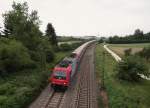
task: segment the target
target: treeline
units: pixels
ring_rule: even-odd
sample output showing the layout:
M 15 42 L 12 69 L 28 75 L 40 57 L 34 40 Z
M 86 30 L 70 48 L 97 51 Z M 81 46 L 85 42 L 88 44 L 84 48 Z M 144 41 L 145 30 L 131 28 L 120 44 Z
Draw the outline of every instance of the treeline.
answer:
M 75 41 L 85 41 L 85 39 L 72 37 L 73 36 L 68 37 L 64 36 L 57 36 L 57 38 L 58 42 L 62 42 Z
M 112 37 L 109 37 L 107 41 L 109 43 L 116 44 L 120 44 L 135 43 L 146 43 L 150 42 L 150 32 L 145 34 L 143 33 L 144 32 L 139 29 L 135 30 L 135 31 L 133 35 L 131 35 L 123 37 L 116 36 Z
M 37 67 L 43 65 L 45 65 L 45 62 L 49 63 L 53 61 L 54 57 L 54 49 L 57 49 L 57 43 L 56 34 L 54 29 L 51 23 L 48 23 L 45 35 L 39 30 L 39 26 L 41 21 L 39 19 L 38 12 L 34 10 L 30 13 L 29 14 L 27 2 L 25 2 L 22 4 L 13 2 L 12 8 L 14 8 L 12 10 L 7 12 L 3 14 L 4 22 L 4 28 L 1 32 L 0 39 L 0 75 L 5 74 L 7 74 L 11 72 L 15 72 L 21 70 L 25 68 L 32 68 Z M 41 61 L 44 61 L 42 64 Z
M 72 50 L 80 45 L 81 44 L 72 44 L 72 45 L 68 47 L 58 46 L 58 39 L 54 28 L 52 24 L 48 23 L 46 28 L 45 33 L 42 33 L 39 28 L 41 22 L 38 15 L 38 12 L 34 10 L 29 13 L 29 8 L 26 2 L 22 3 L 18 3 L 14 2 L 13 1 L 12 10 L 8 11 L 3 14 L 4 22 L 4 28 L 0 28 L 0 108 L 24 108 L 28 106 L 37 96 L 40 92 L 46 85 L 48 83 L 47 80 L 49 76 L 50 72 L 49 68 L 53 68 L 53 66 L 67 54 Z

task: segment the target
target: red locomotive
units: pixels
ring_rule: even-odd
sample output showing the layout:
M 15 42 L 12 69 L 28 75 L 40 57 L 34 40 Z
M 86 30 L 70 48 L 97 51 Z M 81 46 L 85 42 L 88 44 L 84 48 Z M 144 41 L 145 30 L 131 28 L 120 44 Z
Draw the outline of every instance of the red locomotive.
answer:
M 73 51 L 70 56 L 65 58 L 57 65 L 55 67 L 53 70 L 53 71 L 49 80 L 50 80 L 51 84 L 51 86 L 55 89 L 56 87 L 60 87 L 67 88 L 70 84 L 71 80 L 73 77 L 76 71 L 82 57 L 86 49 L 90 44 L 94 42 L 95 41 L 90 41 L 88 42 L 87 42 L 82 45 Z

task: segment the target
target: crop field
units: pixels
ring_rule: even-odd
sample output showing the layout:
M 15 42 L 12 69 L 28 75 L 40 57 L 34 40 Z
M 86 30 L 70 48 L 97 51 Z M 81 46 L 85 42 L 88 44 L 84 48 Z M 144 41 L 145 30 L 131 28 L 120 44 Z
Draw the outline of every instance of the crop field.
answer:
M 115 52 L 121 57 L 123 57 L 124 53 L 124 50 L 131 48 L 132 50 L 131 54 L 132 53 L 133 54 L 140 51 L 145 47 L 146 47 L 150 46 L 150 43 L 143 43 L 139 44 L 109 44 L 108 47 Z
M 141 82 L 137 83 L 130 82 L 124 81 L 119 80 L 116 75 L 117 71 L 116 70 L 116 66 L 117 62 L 115 61 L 111 55 L 106 52 L 101 44 L 98 44 L 96 48 L 96 72 L 99 73 L 99 79 L 103 80 L 103 73 L 102 75 L 103 68 L 104 66 L 104 85 L 105 85 L 109 100 L 109 107 L 112 108 L 149 108 L 150 104 L 150 86 L 150 81 L 146 80 L 142 80 Z M 104 57 L 103 52 L 105 52 L 105 56 Z

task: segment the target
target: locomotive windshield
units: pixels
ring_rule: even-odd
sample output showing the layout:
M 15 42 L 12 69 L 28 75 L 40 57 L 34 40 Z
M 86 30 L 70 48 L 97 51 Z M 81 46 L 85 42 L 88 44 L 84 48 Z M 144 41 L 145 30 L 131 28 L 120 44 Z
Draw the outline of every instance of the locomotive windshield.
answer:
M 57 71 L 55 72 L 54 73 L 54 78 L 57 79 L 61 79 L 65 80 L 66 78 L 66 73 L 64 72 Z

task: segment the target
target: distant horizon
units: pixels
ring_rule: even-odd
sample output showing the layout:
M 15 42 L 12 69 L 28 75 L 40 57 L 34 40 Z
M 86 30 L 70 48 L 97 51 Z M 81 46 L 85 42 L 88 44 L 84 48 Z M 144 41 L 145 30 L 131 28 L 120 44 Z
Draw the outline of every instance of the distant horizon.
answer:
M 0 26 L 3 26 L 3 22 L 2 13 L 4 13 L 12 9 L 11 6 L 13 1 L 17 2 L 21 2 L 21 3 L 25 1 L 28 3 L 29 7 L 29 11 L 33 10 L 37 10 L 39 16 L 42 23 L 40 26 L 40 30 L 44 33 L 47 25 L 48 23 L 52 23 L 56 31 L 56 34 L 62 36 L 96 36 L 105 37 L 118 35 L 119 36 L 124 36 L 133 34 L 136 29 L 140 29 L 141 30 L 145 33 L 150 32 L 150 25 L 149 21 L 150 17 L 150 1 L 148 0 L 114 0 L 81 0 L 64 0 L 66 1 L 60 0 L 47 0 L 43 1 L 31 0 L 7 0 L 3 1 L 0 1 Z

